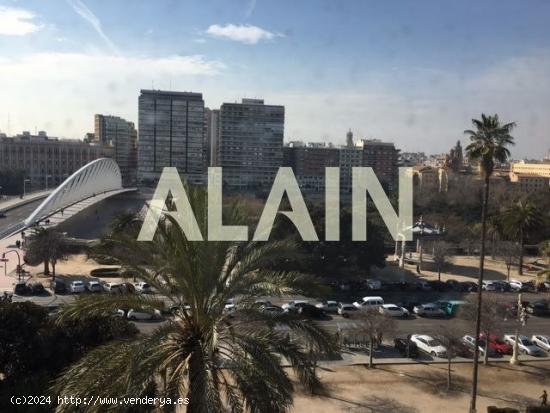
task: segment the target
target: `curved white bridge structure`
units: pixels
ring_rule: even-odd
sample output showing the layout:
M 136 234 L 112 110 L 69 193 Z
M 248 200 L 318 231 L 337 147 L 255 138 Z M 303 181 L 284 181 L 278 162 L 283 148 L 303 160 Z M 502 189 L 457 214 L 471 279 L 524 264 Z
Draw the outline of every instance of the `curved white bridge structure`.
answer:
M 116 194 L 123 190 L 122 183 L 121 173 L 117 164 L 113 159 L 107 158 L 101 158 L 93 161 L 80 168 L 70 176 L 50 194 L 24 222 L 25 226 L 28 227 L 33 225 L 57 212 L 86 199 L 100 195 Z

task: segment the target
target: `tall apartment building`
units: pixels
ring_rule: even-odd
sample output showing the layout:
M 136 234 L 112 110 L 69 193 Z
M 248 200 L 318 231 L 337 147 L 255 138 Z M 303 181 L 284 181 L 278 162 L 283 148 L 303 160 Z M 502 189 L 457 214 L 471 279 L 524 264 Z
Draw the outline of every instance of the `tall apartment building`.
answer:
M 199 184 L 205 182 L 205 170 L 206 163 L 204 147 L 204 101 L 201 93 L 164 91 L 158 90 L 141 90 L 139 98 L 139 119 L 138 124 L 139 136 L 138 159 L 138 181 L 143 184 L 151 184 L 159 178 L 164 167 L 177 167 L 180 174 L 186 178 L 190 183 Z
M 379 180 L 387 189 L 392 190 L 396 188 L 398 173 L 398 164 L 399 150 L 396 149 L 393 143 L 385 142 L 375 139 L 371 139 L 367 140 L 361 140 L 358 145 L 363 149 L 363 162 L 362 166 L 368 167 L 372 167 Z
M 257 99 L 242 99 L 241 103 L 223 103 L 220 110 L 220 129 L 217 161 L 219 166 L 223 167 L 224 182 L 230 186 L 243 189 L 270 186 L 283 160 L 284 106 L 265 105 L 263 100 Z
M 135 185 L 137 178 L 137 132 L 133 122 L 126 121 L 125 119 L 115 116 L 96 114 L 94 123 L 95 127 L 94 142 L 113 148 L 113 156 L 120 168 L 122 176 L 122 181 L 124 186 L 128 186 Z
M 218 166 L 218 162 L 217 157 L 218 151 L 220 127 L 219 123 L 220 111 L 219 109 L 213 109 L 205 108 L 205 139 L 206 147 L 208 155 L 208 166 Z
M 325 182 L 325 167 L 338 167 L 340 160 L 339 149 L 328 143 L 312 143 L 304 144 L 300 142 L 290 142 L 284 149 L 284 166 L 290 166 L 292 167 L 298 183 L 303 190 L 308 191 L 319 192 L 324 190 Z
M 31 187 L 35 189 L 56 187 L 74 172 L 91 161 L 100 158 L 113 156 L 113 149 L 99 145 L 87 143 L 79 140 L 63 140 L 53 137 L 49 137 L 46 132 L 41 131 L 36 135 L 32 135 L 28 132 L 24 132 L 13 137 L 0 136 L 0 167 L 24 171 L 26 178 L 30 180 L 26 189 Z
M 346 193 L 350 193 L 352 189 L 352 168 L 362 166 L 363 162 L 363 152 L 361 148 L 353 146 L 347 146 L 339 148 L 340 183 L 341 192 Z

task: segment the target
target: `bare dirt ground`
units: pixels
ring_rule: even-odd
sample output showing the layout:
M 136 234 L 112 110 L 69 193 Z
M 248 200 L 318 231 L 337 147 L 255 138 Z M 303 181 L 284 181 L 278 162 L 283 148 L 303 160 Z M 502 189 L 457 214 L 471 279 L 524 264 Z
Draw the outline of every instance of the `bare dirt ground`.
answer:
M 331 392 L 328 397 L 312 397 L 300 392 L 295 399 L 293 412 L 333 413 L 337 412 L 406 413 L 420 412 L 425 413 L 463 413 L 468 411 L 470 399 L 471 366 L 462 364 L 453 366 L 453 390 L 447 391 L 446 385 L 447 365 L 405 365 L 383 366 L 370 369 L 363 366 L 336 367 L 330 370 L 325 369 L 320 372 L 320 376 Z M 537 405 L 543 389 L 549 390 L 550 384 L 550 361 L 517 367 L 501 364 L 480 368 L 479 381 L 478 412 L 485 412 L 488 406 L 510 407 L 523 408 L 528 405 Z

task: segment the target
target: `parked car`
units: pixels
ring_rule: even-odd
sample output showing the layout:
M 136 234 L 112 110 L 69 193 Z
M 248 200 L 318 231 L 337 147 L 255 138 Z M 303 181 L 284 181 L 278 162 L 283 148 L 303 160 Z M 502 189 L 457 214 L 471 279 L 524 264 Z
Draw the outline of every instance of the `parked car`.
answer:
M 382 283 L 380 280 L 374 279 L 368 279 L 367 282 L 367 288 L 370 290 L 381 290 L 382 288 Z
M 259 299 L 254 302 L 254 305 L 255 307 L 260 309 L 260 310 L 266 307 L 270 307 L 274 305 L 269 300 L 265 300 Z
M 70 283 L 69 288 L 70 293 L 75 294 L 81 293 L 85 292 L 85 285 L 83 281 L 79 280 L 75 280 Z
M 58 279 L 55 280 L 50 282 L 50 288 L 53 292 L 55 294 L 65 294 L 68 292 L 68 288 L 66 283 L 62 280 Z
M 513 302 L 508 304 L 505 306 L 505 311 L 508 317 L 516 317 L 518 313 L 518 304 L 517 302 Z M 521 307 L 526 308 L 530 303 L 527 301 L 522 301 L 521 303 Z
M 535 302 L 529 303 L 526 307 L 526 312 L 533 315 L 538 316 L 546 316 L 550 315 L 550 308 L 548 302 L 549 301 L 541 300 Z
M 458 300 L 452 300 L 446 303 L 448 304 L 442 309 L 445 311 L 446 315 L 452 317 L 457 315 L 461 308 L 468 304 L 467 302 Z
M 542 349 L 538 347 L 531 341 L 525 336 L 519 336 L 518 343 L 519 350 L 521 353 L 533 356 L 541 356 L 546 354 Z M 504 336 L 504 340 L 512 346 L 515 344 L 516 336 L 512 334 L 508 334 Z
M 297 312 L 299 307 L 304 304 L 308 304 L 308 301 L 302 300 L 293 300 L 282 305 L 283 310 L 287 312 Z
M 482 284 L 482 290 L 487 291 L 498 291 L 501 289 L 501 285 L 498 281 L 492 280 L 484 280 Z
M 119 283 L 109 282 L 110 283 L 105 283 L 103 286 L 104 290 L 109 293 L 122 293 L 121 286 Z
M 408 310 L 402 307 L 398 306 L 394 304 L 385 304 L 379 307 L 379 313 L 387 315 L 393 317 L 409 317 L 410 314 Z
M 533 335 L 531 339 L 532 342 L 536 345 L 544 350 L 549 351 L 550 351 L 550 336 L 546 335 Z
M 446 347 L 442 345 L 439 341 L 428 335 L 414 334 L 411 337 L 411 341 L 415 343 L 419 349 L 429 354 L 434 357 L 439 357 L 443 358 L 446 357 L 447 351 Z
M 152 310 L 138 310 L 130 309 L 127 314 L 127 318 L 131 320 L 157 320 L 161 318 L 161 313 L 158 309 Z
M 419 305 L 414 307 L 413 312 L 419 316 L 426 317 L 443 317 L 447 314 L 437 305 L 432 303 L 428 303 L 428 304 Z
M 469 292 L 477 292 L 478 288 L 478 284 L 474 282 L 468 281 L 464 281 L 466 282 L 460 282 L 461 289 L 458 291 Z
M 475 350 L 475 338 L 470 335 L 466 335 L 462 337 L 462 342 L 466 344 L 468 346 L 473 350 Z M 482 356 L 486 355 L 485 354 L 485 341 L 481 338 L 478 343 L 479 353 Z M 490 345 L 488 345 L 488 357 L 496 357 L 500 355 L 496 350 L 492 349 Z
M 227 300 L 224 306 L 223 312 L 226 313 L 232 313 L 236 311 L 236 307 L 235 300 L 232 298 L 231 298 Z
M 394 347 L 402 356 L 412 358 L 416 358 L 420 355 L 416 343 L 410 340 L 401 338 L 394 338 Z
M 305 316 L 309 318 L 314 318 L 319 319 L 325 317 L 325 312 L 321 309 L 313 305 L 309 304 L 305 304 L 298 307 L 298 314 Z
M 338 302 L 336 301 L 324 301 L 322 302 L 315 305 L 315 306 L 320 309 L 326 312 L 331 313 L 337 313 L 338 307 Z
M 431 290 L 436 291 L 443 292 L 448 290 L 449 289 L 449 285 L 444 282 L 436 280 L 430 280 L 432 281 L 428 281 L 428 285 L 430 286 Z
M 498 336 L 494 334 L 489 334 L 489 347 L 503 355 L 513 354 L 513 349 L 511 345 L 506 342 L 501 338 Z M 486 339 L 484 335 L 482 333 L 481 337 L 484 341 Z
M 521 291 L 523 286 L 523 284 L 521 281 L 513 279 L 512 278 L 509 282 L 510 287 L 512 291 Z
M 132 283 L 128 282 L 124 282 L 122 283 L 121 283 L 119 288 L 121 293 L 129 294 L 133 294 L 137 292 L 136 291 L 135 287 Z
M 355 313 L 356 313 L 360 310 L 357 307 L 352 304 L 346 303 L 339 303 L 338 306 L 338 311 L 337 309 L 338 314 L 345 318 L 348 318 Z
M 33 295 L 44 295 L 47 293 L 42 283 L 38 282 L 35 282 L 28 285 L 28 286 L 30 289 L 30 293 Z
M 503 292 L 508 292 L 512 291 L 512 289 L 510 285 L 507 281 L 501 280 L 497 280 L 496 282 L 495 280 L 496 287 L 496 291 Z
M 420 281 L 415 285 L 417 286 L 417 290 L 424 291 L 431 291 L 432 288 L 431 287 L 428 281 Z
M 382 297 L 378 296 L 364 296 L 361 301 L 357 301 L 353 303 L 353 305 L 360 309 L 364 310 L 377 309 L 384 304 L 384 301 Z
M 135 284 L 135 288 L 136 292 L 143 294 L 149 294 L 153 292 L 152 287 L 146 282 L 139 282 Z
M 15 283 L 14 290 L 14 294 L 22 296 L 26 295 L 30 295 L 32 292 L 31 288 L 23 281 L 22 281 Z
M 86 288 L 89 292 L 94 293 L 98 293 L 103 291 L 103 287 L 99 281 L 90 281 L 86 283 Z
M 416 301 L 405 301 L 397 304 L 397 305 L 406 309 L 410 312 L 414 312 L 414 307 L 419 306 L 423 303 Z
M 276 315 L 277 314 L 281 314 L 285 312 L 281 307 L 273 305 L 268 305 L 266 306 L 262 306 L 260 310 L 260 311 L 264 313 Z

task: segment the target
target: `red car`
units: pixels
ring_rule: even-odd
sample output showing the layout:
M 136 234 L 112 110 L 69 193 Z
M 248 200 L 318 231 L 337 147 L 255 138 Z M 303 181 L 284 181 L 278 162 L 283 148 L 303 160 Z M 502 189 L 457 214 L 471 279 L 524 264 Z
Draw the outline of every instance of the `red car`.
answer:
M 499 336 L 494 334 L 490 334 L 489 337 L 489 348 L 494 350 L 498 352 L 503 355 L 510 354 L 512 354 L 513 350 L 513 347 L 500 338 Z M 481 334 L 480 337 L 481 340 L 484 340 L 485 336 L 484 334 Z

